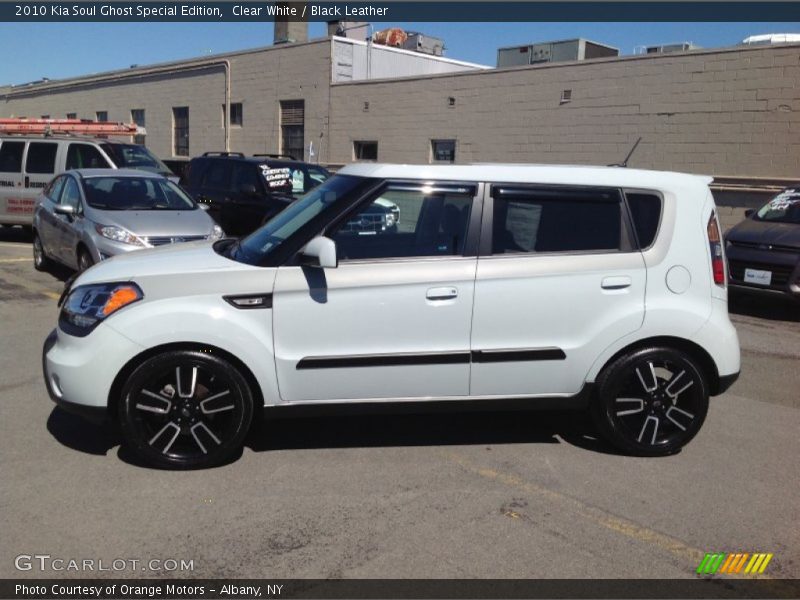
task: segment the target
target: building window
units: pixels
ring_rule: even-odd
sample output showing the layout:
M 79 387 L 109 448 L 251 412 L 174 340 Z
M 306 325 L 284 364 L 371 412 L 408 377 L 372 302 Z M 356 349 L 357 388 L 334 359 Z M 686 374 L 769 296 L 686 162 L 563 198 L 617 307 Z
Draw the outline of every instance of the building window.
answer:
M 451 163 L 455 162 L 455 158 L 456 144 L 455 140 L 431 140 L 431 158 L 432 162 L 440 162 Z
M 173 156 L 189 156 L 189 107 L 173 107 Z
M 230 103 L 230 125 L 239 127 L 243 126 L 243 107 L 242 103 Z M 223 103 L 222 108 L 222 126 L 225 127 L 225 106 Z
M 560 100 L 560 104 L 563 104 L 571 102 L 572 98 L 572 90 L 570 89 L 566 89 L 562 91 L 562 92 Z
M 108 120 L 108 115 L 107 111 L 97 111 L 96 114 L 96 121 L 101 122 L 107 122 Z
M 143 128 L 145 127 L 145 109 L 131 109 L 131 121 L 137 125 Z M 140 145 L 144 146 L 146 144 L 145 135 L 135 135 L 133 139 L 134 143 Z
M 66 113 L 66 119 L 73 119 L 71 120 L 77 119 L 77 113 L 73 113 Z
M 353 156 L 355 160 L 372 161 L 376 161 L 378 157 L 378 141 L 353 141 Z
M 299 160 L 304 159 L 304 100 L 280 100 L 281 148 L 281 153 L 292 157 Z
M 48 114 L 44 115 L 41 115 L 40 119 L 50 119 L 50 115 Z

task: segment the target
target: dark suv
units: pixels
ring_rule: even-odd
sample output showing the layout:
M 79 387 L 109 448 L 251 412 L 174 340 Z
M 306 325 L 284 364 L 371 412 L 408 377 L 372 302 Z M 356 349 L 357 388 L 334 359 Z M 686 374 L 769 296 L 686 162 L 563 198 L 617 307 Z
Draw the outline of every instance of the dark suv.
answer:
M 239 236 L 249 234 L 282 210 L 297 198 L 326 180 L 331 173 L 321 167 L 277 155 L 257 155 L 246 158 L 243 153 L 223 152 L 208 152 L 199 157 L 193 158 L 182 175 L 181 184 L 199 204 L 207 206 L 209 213 L 228 235 Z

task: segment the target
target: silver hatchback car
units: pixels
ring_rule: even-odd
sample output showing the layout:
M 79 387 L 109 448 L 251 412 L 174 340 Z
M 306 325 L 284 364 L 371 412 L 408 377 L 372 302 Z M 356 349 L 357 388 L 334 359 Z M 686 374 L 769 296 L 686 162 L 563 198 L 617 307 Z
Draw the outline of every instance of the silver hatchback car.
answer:
M 79 169 L 66 172 L 51 181 L 37 200 L 33 222 L 34 236 L 33 240 L 34 266 L 39 270 L 47 269 L 51 260 L 82 271 L 96 263 L 117 254 L 179 242 L 220 239 L 224 233 L 218 224 L 177 185 L 161 175 L 145 173 L 140 170 Z

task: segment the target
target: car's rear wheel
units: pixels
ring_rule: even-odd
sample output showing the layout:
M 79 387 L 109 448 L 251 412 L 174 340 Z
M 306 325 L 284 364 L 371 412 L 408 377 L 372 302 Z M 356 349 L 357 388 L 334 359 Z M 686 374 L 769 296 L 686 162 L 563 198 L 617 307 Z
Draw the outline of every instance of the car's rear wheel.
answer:
M 253 396 L 247 382 L 238 369 L 225 359 L 207 352 L 181 350 L 163 353 L 145 360 L 130 376 L 123 387 L 120 401 L 119 418 L 124 439 L 128 447 L 147 462 L 157 466 L 182 469 L 211 467 L 227 461 L 240 451 L 253 417 Z
M 33 251 L 34 268 L 39 271 L 45 271 L 50 267 L 51 263 L 50 259 L 47 256 L 40 238 L 38 232 L 34 232 L 32 245 Z
M 705 420 L 709 403 L 708 385 L 694 358 L 683 351 L 666 347 L 649 347 L 622 356 L 604 370 L 598 379 L 597 394 L 592 406 L 593 417 L 602 434 L 615 446 L 626 453 L 644 456 L 661 456 L 675 454 L 696 435 Z

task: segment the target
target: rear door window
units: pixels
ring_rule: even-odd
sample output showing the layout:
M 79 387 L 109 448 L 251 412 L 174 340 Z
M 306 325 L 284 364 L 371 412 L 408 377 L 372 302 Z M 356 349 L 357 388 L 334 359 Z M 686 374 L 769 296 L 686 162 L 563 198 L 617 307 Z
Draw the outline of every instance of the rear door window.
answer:
M 233 179 L 232 184 L 233 190 L 239 192 L 244 185 L 250 185 L 254 186 L 257 192 L 263 191 L 260 180 L 259 171 L 255 165 L 249 163 L 239 162 L 233 168 Z
M 231 172 L 231 165 L 230 161 L 212 160 L 208 166 L 203 178 L 202 186 L 206 188 L 219 189 L 227 189 L 229 184 Z
M 20 173 L 22 169 L 22 160 L 25 144 L 25 142 L 11 141 L 4 141 L 0 147 L 0 172 L 11 173 Z
M 31 174 L 51 174 L 55 172 L 55 164 L 56 154 L 58 147 L 58 143 L 30 142 L 26 160 L 26 173 Z
M 495 187 L 493 191 L 494 201 L 492 247 L 492 254 L 619 251 L 621 247 L 622 239 L 621 197 L 618 191 L 612 190 L 546 189 L 522 189 Z

